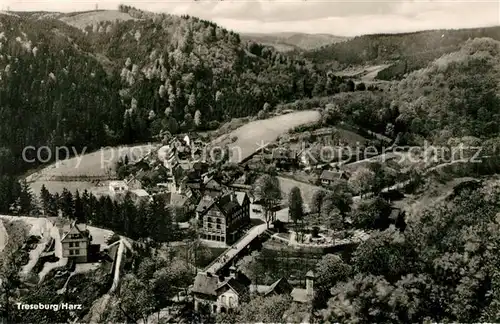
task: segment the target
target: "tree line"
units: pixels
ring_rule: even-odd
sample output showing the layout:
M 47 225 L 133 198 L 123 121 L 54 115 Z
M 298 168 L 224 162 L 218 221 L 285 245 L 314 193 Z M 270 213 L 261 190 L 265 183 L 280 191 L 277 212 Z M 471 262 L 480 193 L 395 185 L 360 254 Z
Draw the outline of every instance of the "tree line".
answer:
M 174 211 L 172 207 L 166 204 L 164 200 L 153 196 L 152 202 L 141 201 L 138 204 L 128 192 L 122 199 L 113 199 L 108 196 L 102 196 L 98 198 L 86 190 L 81 195 L 78 190 L 74 194 L 65 188 L 62 193 L 51 194 L 43 185 L 40 195 L 41 209 L 46 217 L 52 217 L 61 216 L 78 222 L 108 229 L 135 240 L 140 239 L 151 239 L 156 242 L 166 242 L 178 240 L 181 235 L 176 224 Z

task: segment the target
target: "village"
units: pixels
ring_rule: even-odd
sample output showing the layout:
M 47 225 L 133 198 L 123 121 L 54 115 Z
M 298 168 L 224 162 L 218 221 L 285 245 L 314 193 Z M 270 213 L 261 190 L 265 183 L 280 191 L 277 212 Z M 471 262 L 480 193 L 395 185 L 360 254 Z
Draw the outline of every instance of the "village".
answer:
M 331 157 L 326 163 L 308 158 L 314 155 L 304 153 L 304 147 L 333 144 L 338 148 L 357 145 L 367 145 L 367 141 L 346 142 L 339 139 L 339 130 L 319 129 L 299 138 L 292 133 L 248 154 L 239 163 L 231 162 L 230 156 L 222 157 L 215 162 L 202 158 L 208 146 L 198 139 L 192 140 L 189 134 L 178 135 L 160 134 L 162 147 L 137 160 L 125 154 L 116 163 L 116 172 L 121 179 L 108 181 L 106 194 L 116 201 L 123 201 L 127 197 L 137 204 L 148 204 L 159 199 L 176 214 L 176 227 L 182 232 L 195 231 L 201 245 L 218 251 L 207 265 L 194 268 L 195 278 L 186 296 L 175 299 L 181 303 L 192 302 L 195 312 L 214 315 L 236 310 L 241 303 L 256 295 L 269 296 L 274 294 L 289 296 L 293 301 L 309 310 L 315 297 L 315 262 L 325 253 L 343 253 L 369 238 L 369 231 L 352 226 L 352 220 L 344 219 L 341 224 L 331 225 L 321 220 L 322 203 L 315 207 L 317 196 L 334 195 L 339 185 L 346 185 L 356 169 L 344 167 L 351 163 L 360 164 L 356 158 L 342 162 L 341 156 Z M 52 269 L 56 271 L 54 276 L 68 278 L 58 293 L 63 293 L 72 276 L 103 267 L 112 278 L 111 293 L 120 287 L 120 274 L 127 259 L 134 249 L 129 239 L 110 232 L 104 235 L 103 231 L 91 225 L 72 221 L 61 226 L 59 218 L 47 218 L 46 233 L 32 233 L 27 244 L 30 254 L 39 253 L 39 258 L 25 269 L 39 268 L 39 283 Z M 307 261 L 296 274 L 259 280 L 252 278 L 245 266 L 245 261 L 262 248 L 264 243 L 270 249 L 303 251 Z M 279 182 L 274 188 L 264 181 L 276 175 L 283 179 L 303 184 L 302 188 L 313 188 L 307 197 L 292 197 L 293 188 L 284 191 Z M 404 227 L 404 211 L 392 205 L 386 226 Z M 377 190 L 389 200 L 394 196 L 393 183 L 384 182 Z M 358 184 L 358 196 L 352 197 L 352 202 L 369 193 Z M 295 199 L 300 200 L 300 211 L 291 211 Z M 266 196 L 274 194 L 267 190 L 275 191 L 275 198 L 271 200 Z M 45 242 L 41 249 L 37 244 L 41 241 Z M 361 181 L 375 181 L 363 177 Z M 230 148 L 221 151 L 227 154 Z M 329 211 L 339 210 L 340 206 Z

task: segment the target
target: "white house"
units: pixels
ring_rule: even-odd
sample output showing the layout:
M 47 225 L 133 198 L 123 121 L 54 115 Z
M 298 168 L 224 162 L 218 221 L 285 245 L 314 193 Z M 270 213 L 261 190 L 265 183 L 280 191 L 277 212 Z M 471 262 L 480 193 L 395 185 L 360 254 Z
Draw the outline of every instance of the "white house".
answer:
M 123 181 L 111 181 L 109 184 L 109 190 L 112 195 L 121 194 L 125 194 L 129 189 L 127 184 Z
M 192 292 L 194 296 L 194 307 L 197 312 L 204 306 L 211 314 L 229 312 L 237 308 L 243 302 L 248 300 L 249 294 L 250 279 L 240 273 L 236 272 L 236 268 L 232 267 L 230 269 L 230 276 L 225 278 L 208 273 L 199 273 L 196 277 Z

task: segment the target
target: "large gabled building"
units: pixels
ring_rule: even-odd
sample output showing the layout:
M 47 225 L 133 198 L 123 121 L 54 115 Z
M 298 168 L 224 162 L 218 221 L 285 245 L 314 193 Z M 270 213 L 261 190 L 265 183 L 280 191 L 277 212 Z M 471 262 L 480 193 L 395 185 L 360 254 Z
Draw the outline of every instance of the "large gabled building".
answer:
M 215 197 L 207 193 L 200 201 L 196 209 L 197 218 L 202 228 L 201 238 L 208 240 L 230 244 L 236 241 L 242 232 L 242 229 L 250 223 L 250 200 L 248 196 L 245 192 L 235 192 L 232 191 Z
M 63 229 L 63 236 L 61 240 L 63 252 L 63 257 L 70 259 L 77 263 L 83 263 L 88 261 L 89 248 L 92 240 L 90 233 L 85 224 L 78 224 L 74 221 L 71 225 L 67 226 Z

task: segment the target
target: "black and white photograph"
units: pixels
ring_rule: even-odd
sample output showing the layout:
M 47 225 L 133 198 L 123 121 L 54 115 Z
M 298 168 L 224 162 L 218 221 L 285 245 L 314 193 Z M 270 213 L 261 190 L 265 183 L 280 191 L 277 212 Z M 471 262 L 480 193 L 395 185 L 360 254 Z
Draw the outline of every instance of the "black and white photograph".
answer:
M 348 323 L 500 323 L 500 0 L 177 0 L 123 2 L 107 0 L 0 0 L 0 324 L 147 324 Z

